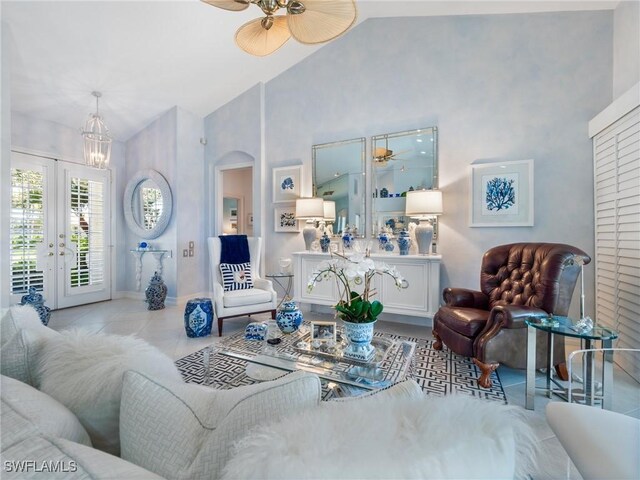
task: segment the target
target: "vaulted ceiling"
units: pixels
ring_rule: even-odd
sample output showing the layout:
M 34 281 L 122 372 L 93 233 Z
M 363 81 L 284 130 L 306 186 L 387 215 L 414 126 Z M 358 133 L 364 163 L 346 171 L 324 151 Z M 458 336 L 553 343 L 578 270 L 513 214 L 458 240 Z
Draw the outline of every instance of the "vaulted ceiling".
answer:
M 203 117 L 257 83 L 268 81 L 323 46 L 304 46 L 292 40 L 269 57 L 252 57 L 235 46 L 234 33 L 239 26 L 261 15 L 260 10 L 253 5 L 243 12 L 232 12 L 215 8 L 196 0 L 160 1 L 3 1 L 0 8 L 3 30 L 8 28 L 8 56 L 3 46 L 2 68 L 11 67 L 11 109 L 15 111 L 75 128 L 81 127 L 95 107 L 95 100 L 89 93 L 94 90 L 102 91 L 100 109 L 115 138 L 125 141 L 175 104 Z M 358 22 L 375 17 L 611 9 L 619 2 L 603 1 L 528 2 L 524 1 L 485 2 L 481 1 L 457 2 L 374 0 L 358 0 Z

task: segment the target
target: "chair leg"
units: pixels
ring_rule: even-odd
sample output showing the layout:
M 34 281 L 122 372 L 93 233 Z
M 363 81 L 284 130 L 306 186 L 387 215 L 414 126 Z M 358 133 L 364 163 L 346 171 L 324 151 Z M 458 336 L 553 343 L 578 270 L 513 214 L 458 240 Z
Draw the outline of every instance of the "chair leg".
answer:
M 563 362 L 556 365 L 555 366 L 556 373 L 559 378 L 564 381 L 568 381 L 569 377 L 566 363 L 564 362 Z
M 435 339 L 435 341 L 433 345 L 432 346 L 433 349 L 438 351 L 442 350 L 443 345 L 442 341 L 440 337 L 434 329 L 432 332 L 432 333 Z
M 472 358 L 474 363 L 481 371 L 481 375 L 478 381 L 478 385 L 483 388 L 491 389 L 491 385 L 490 374 L 494 371 L 499 367 L 500 363 L 494 363 L 486 364 L 480 361 L 476 358 Z
M 223 318 L 218 318 L 218 327 L 219 337 L 223 336 L 222 335 L 223 322 Z
M 275 319 L 276 317 L 276 310 L 274 309 L 272 310 L 271 311 L 271 319 Z

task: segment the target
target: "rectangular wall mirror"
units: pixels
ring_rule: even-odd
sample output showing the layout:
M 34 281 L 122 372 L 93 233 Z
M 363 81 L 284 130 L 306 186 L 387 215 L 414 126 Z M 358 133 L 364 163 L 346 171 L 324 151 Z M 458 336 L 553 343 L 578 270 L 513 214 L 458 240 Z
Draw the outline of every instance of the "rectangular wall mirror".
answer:
M 349 140 L 315 145 L 312 148 L 313 170 L 313 196 L 335 202 L 335 220 L 327 222 L 335 235 L 341 234 L 348 225 L 354 236 L 362 237 L 366 234 L 365 187 L 365 138 L 357 138 Z
M 395 235 L 408 226 L 411 219 L 405 216 L 405 201 L 407 192 L 413 190 L 438 188 L 437 127 L 429 127 L 409 131 L 372 136 L 372 188 L 373 192 L 372 209 L 372 237 L 376 237 L 383 227 L 390 227 Z

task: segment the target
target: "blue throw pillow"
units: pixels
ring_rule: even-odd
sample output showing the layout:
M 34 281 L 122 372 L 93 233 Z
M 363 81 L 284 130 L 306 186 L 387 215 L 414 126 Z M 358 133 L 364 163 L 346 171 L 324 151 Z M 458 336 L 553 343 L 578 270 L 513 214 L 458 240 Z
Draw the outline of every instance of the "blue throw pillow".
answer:
M 220 263 L 220 270 L 223 282 L 224 291 L 240 290 L 253 288 L 250 263 L 232 264 Z

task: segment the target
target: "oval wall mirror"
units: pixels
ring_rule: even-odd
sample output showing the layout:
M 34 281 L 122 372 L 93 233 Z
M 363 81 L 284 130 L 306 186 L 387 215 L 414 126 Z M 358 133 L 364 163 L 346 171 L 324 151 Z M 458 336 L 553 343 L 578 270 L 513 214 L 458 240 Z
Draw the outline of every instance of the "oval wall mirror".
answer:
M 123 203 L 125 219 L 130 230 L 143 239 L 151 239 L 156 238 L 164 232 L 170 220 L 172 211 L 172 195 L 169 185 L 165 179 L 159 172 L 150 169 L 137 172 L 127 184 L 124 195 Z

